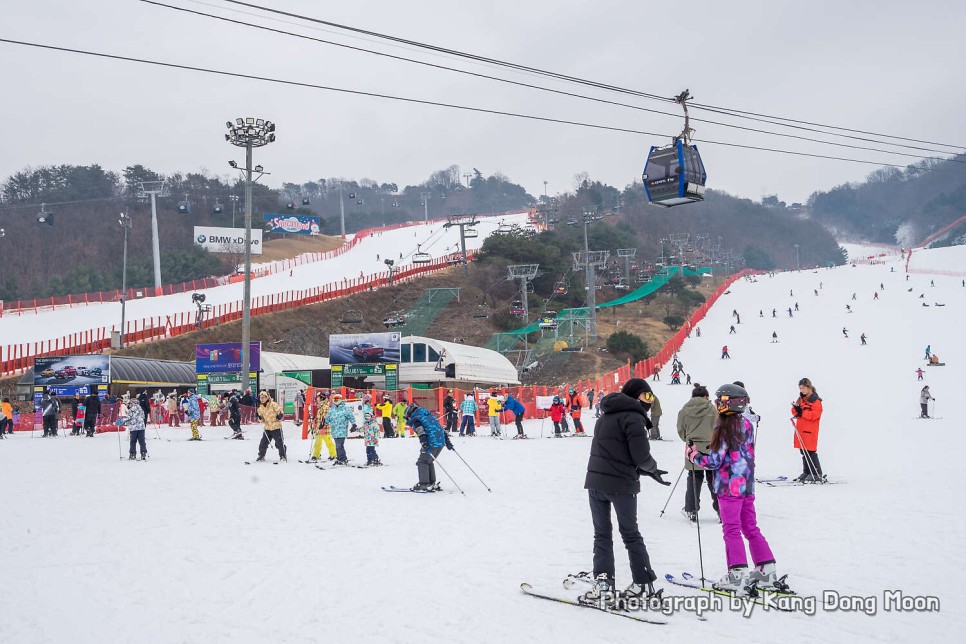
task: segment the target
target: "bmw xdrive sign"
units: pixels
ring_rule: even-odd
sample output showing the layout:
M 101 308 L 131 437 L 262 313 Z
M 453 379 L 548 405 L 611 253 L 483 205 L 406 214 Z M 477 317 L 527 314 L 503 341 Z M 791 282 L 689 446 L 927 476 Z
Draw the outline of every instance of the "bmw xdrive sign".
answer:
M 194 243 L 211 252 L 220 253 L 244 253 L 245 237 L 245 230 L 240 228 L 212 227 L 194 226 Z M 262 230 L 253 227 L 252 232 L 251 251 L 253 255 L 262 255 Z

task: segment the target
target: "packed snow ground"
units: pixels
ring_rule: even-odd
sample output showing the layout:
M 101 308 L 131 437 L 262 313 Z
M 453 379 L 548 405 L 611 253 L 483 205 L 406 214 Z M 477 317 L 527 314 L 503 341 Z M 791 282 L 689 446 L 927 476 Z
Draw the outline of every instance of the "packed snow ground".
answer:
M 381 232 L 365 238 L 344 254 L 330 259 L 294 267 L 291 271 L 281 271 L 252 280 L 252 298 L 296 290 L 306 290 L 347 279 L 357 279 L 362 274 L 368 276 L 386 272 L 385 258 L 396 260 L 397 267 L 409 265 L 417 247 L 435 259 L 457 251 L 459 244 L 459 227 L 443 228 L 443 223 L 431 222 Z M 52 340 L 72 333 L 107 327 L 120 327 L 121 311 L 120 302 L 40 310 L 36 313 L 0 316 L 0 337 L 5 345 Z M 183 313 L 194 315 L 197 309 L 191 299 L 192 293 L 181 293 L 173 295 L 132 300 L 126 304 L 126 320 L 132 330 L 135 321 L 154 318 Z M 482 219 L 477 224 L 478 237 L 466 239 L 467 250 L 477 249 L 502 223 L 524 225 L 528 220 L 527 213 L 523 212 Z M 243 296 L 243 282 L 197 291 L 206 294 L 206 303 L 214 306 L 240 301 Z
M 826 590 L 876 599 L 877 615 L 819 610 L 815 616 L 756 611 L 747 619 L 726 610 L 699 623 L 691 614 L 672 615 L 668 626 L 653 626 L 529 597 L 518 591 L 523 580 L 543 589 L 559 589 L 564 574 L 591 568 L 592 530 L 583 483 L 589 439 L 547 440 L 550 422 L 526 421 L 531 440 L 455 439 L 456 447 L 493 490 L 490 494 L 454 455 L 444 451 L 440 462 L 467 493 L 462 497 L 440 471 L 446 494 L 387 494 L 379 486 L 415 483 L 416 439 L 383 440 L 378 449 L 385 468 L 323 471 L 296 462 L 310 448 L 287 426 L 290 463 L 244 465 L 255 453 L 256 441 L 222 441 L 223 431 L 207 428 L 203 443 L 187 443 L 188 429 L 161 430 L 169 442 L 149 437 L 150 462 L 119 461 L 117 435 L 46 440 L 22 435 L 0 442 L 0 489 L 4 490 L 0 558 L 3 593 L 0 642 L 441 642 L 711 641 L 721 637 L 749 642 L 947 642 L 965 626 L 961 575 L 966 525 L 960 507 L 966 444 L 956 436 L 964 424 L 956 406 L 966 359 L 961 333 L 966 294 L 958 279 L 914 274 L 907 283 L 897 258 L 895 265 L 805 271 L 739 282 L 719 301 L 679 353 L 687 373 L 712 387 L 737 379 L 745 381 L 760 416 L 757 474 L 762 478 L 800 473 L 800 457 L 793 448 L 789 409 L 802 376 L 811 378 L 825 403 L 819 449 L 825 472 L 840 485 L 757 489 L 758 521 L 791 585 L 805 596 L 820 596 Z M 664 517 L 658 517 L 671 490 L 645 478 L 639 501 L 639 523 L 658 574 L 700 571 L 696 530 L 682 517 L 684 482 L 676 489 Z M 691 387 L 670 385 L 667 369 L 655 389 L 662 401 L 664 441 L 652 443 L 652 451 L 672 482 L 683 466 L 683 444 L 675 437 L 674 420 Z M 725 572 L 724 548 L 705 489 L 701 529 L 705 572 L 716 578 Z M 883 590 L 940 597 L 940 613 L 884 612 Z M 918 420 L 918 392 L 927 383 L 935 394 L 937 420 Z M 948 366 L 926 368 L 925 384 L 915 380 L 928 343 Z M 629 584 L 627 561 L 618 536 L 618 583 Z M 346 446 L 355 463 L 365 460 L 360 440 Z M 742 315 L 736 334 L 728 334 L 734 308 Z M 667 594 L 698 594 L 667 585 Z M 734 358 L 719 359 L 725 343 Z M 801 308 L 789 319 L 786 308 Z

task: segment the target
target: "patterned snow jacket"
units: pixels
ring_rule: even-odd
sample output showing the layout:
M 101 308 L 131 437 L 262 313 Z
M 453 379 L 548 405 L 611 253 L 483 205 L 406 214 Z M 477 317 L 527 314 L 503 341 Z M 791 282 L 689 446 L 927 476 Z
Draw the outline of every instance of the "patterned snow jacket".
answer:
M 328 399 L 323 399 L 318 405 L 313 432 L 317 434 L 320 433 L 324 434 L 328 433 L 326 429 L 327 417 L 330 409 L 330 405 Z
M 460 405 L 460 409 L 463 416 L 475 416 L 478 406 L 475 400 L 471 397 L 467 397 Z
M 127 404 L 127 413 L 125 417 L 121 419 L 127 427 L 129 431 L 145 431 L 145 417 L 142 409 L 136 400 Z
M 333 438 L 346 438 L 350 428 L 355 422 L 355 416 L 351 409 L 344 401 L 331 407 L 326 417 L 326 421 L 330 428 L 331 434 Z
M 372 413 L 368 413 L 364 424 L 362 430 L 364 441 L 366 447 L 374 446 L 378 446 L 379 442 L 379 436 L 382 430 L 381 425 L 381 421 Z
M 444 447 L 446 443 L 445 431 L 433 414 L 424 408 L 418 406 L 409 417 L 409 424 L 418 436 L 426 435 L 428 440 L 428 444 L 430 448 L 435 448 Z
M 714 470 L 713 488 L 716 496 L 741 497 L 753 495 L 755 479 L 754 475 L 755 459 L 753 427 L 748 419 L 741 417 L 741 424 L 744 431 L 744 438 L 738 446 L 723 445 L 719 450 L 704 454 L 698 453 L 691 459 L 693 463 L 707 470 Z

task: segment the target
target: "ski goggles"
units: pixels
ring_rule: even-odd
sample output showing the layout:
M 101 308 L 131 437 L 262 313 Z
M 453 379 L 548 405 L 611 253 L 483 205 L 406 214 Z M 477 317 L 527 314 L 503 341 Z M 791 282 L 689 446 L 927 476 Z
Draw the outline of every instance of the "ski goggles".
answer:
M 643 402 L 648 403 L 652 403 L 654 399 L 654 396 L 652 392 L 643 392 Z

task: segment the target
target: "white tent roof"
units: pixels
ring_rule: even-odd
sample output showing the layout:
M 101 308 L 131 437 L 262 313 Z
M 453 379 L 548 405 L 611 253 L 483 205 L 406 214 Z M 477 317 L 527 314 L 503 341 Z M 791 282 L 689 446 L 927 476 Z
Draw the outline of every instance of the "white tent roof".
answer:
M 299 371 L 322 370 L 330 368 L 329 359 L 325 357 L 262 351 L 261 356 L 261 387 L 268 389 L 276 389 L 276 374 L 285 371 Z
M 443 341 L 421 336 L 406 336 L 401 339 L 402 344 L 424 343 L 430 346 L 441 355 L 445 352 L 442 365 L 455 364 L 456 381 L 489 385 L 510 384 L 519 384 L 515 367 L 506 357 L 495 351 L 481 347 Z M 400 381 L 405 383 L 450 380 L 444 377 L 442 373 L 435 371 L 436 361 L 422 363 L 404 362 L 400 364 Z

